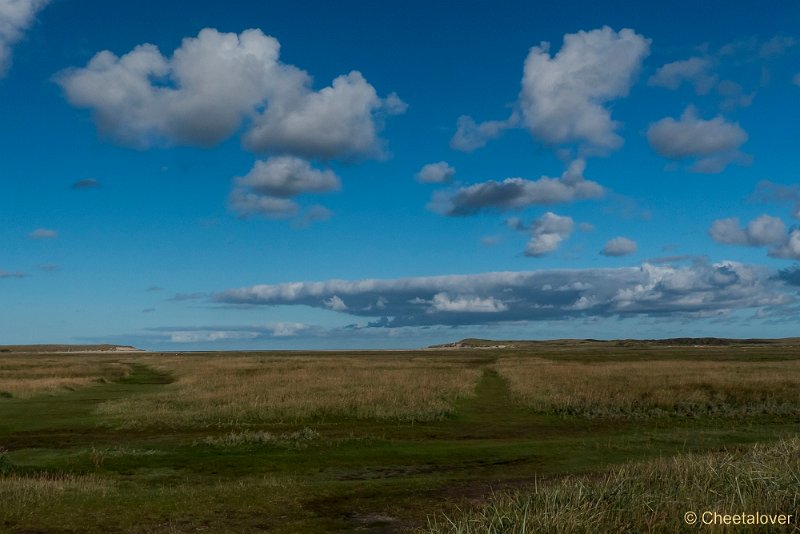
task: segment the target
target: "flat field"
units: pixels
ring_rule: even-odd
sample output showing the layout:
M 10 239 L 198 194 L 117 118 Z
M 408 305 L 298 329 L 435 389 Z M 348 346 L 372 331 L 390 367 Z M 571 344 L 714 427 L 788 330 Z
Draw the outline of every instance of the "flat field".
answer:
M 766 343 L 754 340 L 740 343 L 552 342 L 506 344 L 478 342 L 434 350 L 373 352 L 59 353 L 7 350 L 0 355 L 0 532 L 523 532 L 682 531 L 686 512 L 795 514 L 792 524 L 767 527 L 777 532 L 797 531 L 800 508 L 800 342 Z M 731 527 L 698 527 L 712 532 Z

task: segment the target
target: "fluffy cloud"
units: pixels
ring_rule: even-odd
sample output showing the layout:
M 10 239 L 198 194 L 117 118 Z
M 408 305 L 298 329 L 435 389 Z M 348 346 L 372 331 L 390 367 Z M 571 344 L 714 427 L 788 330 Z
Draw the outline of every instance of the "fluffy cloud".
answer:
M 58 237 L 58 232 L 54 230 L 50 229 L 42 228 L 38 228 L 29 233 L 28 236 L 30 239 L 39 240 L 54 239 Z
M 164 336 L 169 342 L 186 344 L 208 342 L 244 341 L 253 340 L 268 340 L 274 338 L 285 338 L 295 336 L 302 332 L 314 329 L 307 324 L 292 322 L 278 322 L 264 325 L 252 326 L 208 326 L 186 327 L 159 327 L 147 329 L 151 332 L 155 332 L 160 336 Z
M 514 127 L 519 123 L 519 117 L 515 112 L 509 119 L 501 121 L 493 120 L 480 123 L 476 123 L 472 117 L 465 115 L 459 117 L 457 123 L 457 130 L 450 142 L 450 148 L 464 152 L 471 152 L 486 145 L 488 141 L 498 137 L 507 129 Z
M 229 331 L 223 330 L 205 331 L 195 330 L 184 331 L 179 331 L 170 332 L 170 341 L 174 343 L 187 343 L 210 342 L 232 340 L 253 339 L 259 335 L 253 332 Z
M 451 298 L 447 293 L 437 293 L 433 298 L 429 313 L 444 312 L 477 313 L 496 313 L 508 310 L 508 306 L 500 300 L 491 297 L 485 298 L 459 296 L 455 298 Z
M 244 218 L 254 215 L 261 215 L 268 218 L 279 219 L 289 218 L 297 214 L 299 207 L 295 202 L 289 199 L 266 196 L 251 192 L 243 188 L 236 188 L 229 194 L 228 204 L 230 209 Z
M 532 48 L 525 62 L 520 102 L 524 122 L 534 136 L 550 144 L 579 142 L 596 149 L 606 150 L 619 148 L 624 142 L 616 132 L 620 124 L 612 119 L 606 104 L 627 94 L 644 58 L 649 54 L 650 40 L 627 28 L 617 32 L 608 27 L 565 35 L 562 49 L 554 56 L 550 56 L 550 44 L 546 42 Z
M 325 306 L 329 309 L 336 311 L 346 311 L 348 308 L 342 299 L 336 295 L 332 295 L 332 296 L 324 301 Z
M 678 89 L 684 81 L 693 84 L 698 94 L 707 94 L 717 82 L 717 76 L 710 72 L 712 68 L 712 61 L 706 57 L 693 57 L 688 59 L 674 62 L 666 64 L 659 68 L 653 76 L 648 80 L 648 84 L 652 86 L 659 86 L 674 90 Z
M 749 135 L 736 123 L 729 123 L 720 115 L 708 121 L 698 117 L 695 108 L 689 105 L 678 120 L 668 116 L 650 125 L 647 134 L 648 141 L 654 150 L 661 156 L 675 160 L 690 158 L 697 159 L 689 169 L 701 173 L 719 173 L 731 162 L 746 164 L 750 162 L 750 157 L 738 151 L 742 144 L 747 141 Z
M 265 161 L 257 161 L 248 174 L 235 180 L 235 186 L 230 196 L 230 207 L 241 215 L 263 214 L 269 217 L 284 217 L 294 215 L 299 207 L 290 198 L 306 193 L 321 193 L 337 190 L 340 186 L 339 178 L 330 170 L 315 170 L 307 161 L 291 156 L 278 156 Z
M 602 249 L 601 254 L 608 256 L 615 256 L 613 257 L 625 256 L 634 253 L 637 249 L 637 245 L 635 241 L 625 237 L 617 237 L 608 241 Z
M 298 87 L 295 94 L 283 102 L 270 102 L 265 112 L 255 118 L 252 127 L 245 135 L 245 144 L 249 149 L 259 152 L 285 152 L 326 159 L 337 158 L 351 158 L 363 156 L 379 156 L 382 151 L 377 135 L 378 127 L 375 114 L 381 111 L 391 114 L 402 113 L 405 107 L 394 94 L 387 102 L 379 98 L 375 89 L 356 71 L 335 78 L 331 86 L 315 92 L 304 86 Z
M 264 326 L 265 328 L 273 337 L 292 337 L 309 328 L 306 324 L 295 322 L 279 322 Z
M 141 147 L 167 143 L 212 146 L 229 137 L 249 118 L 253 120 L 245 135 L 245 144 L 254 151 L 291 153 L 320 158 L 367 156 L 380 154 L 379 115 L 402 112 L 404 104 L 394 95 L 382 100 L 358 71 L 337 77 L 330 86 L 317 91 L 311 90 L 311 78 L 305 71 L 279 61 L 280 46 L 277 40 L 256 29 L 247 30 L 238 35 L 205 28 L 194 38 L 186 38 L 168 59 L 152 44 L 143 44 L 120 57 L 107 50 L 100 52 L 83 68 L 67 69 L 56 77 L 72 105 L 91 109 L 99 129 L 123 143 Z
M 32 24 L 37 13 L 47 4 L 50 0 L 1 0 L 0 5 L 0 78 L 5 76 L 11 64 L 13 45 L 21 39 L 26 29 Z
M 460 216 L 473 215 L 485 210 L 500 210 L 519 209 L 534 205 L 541 205 L 570 202 L 584 199 L 599 198 L 604 194 L 604 189 L 598 183 L 584 179 L 585 161 L 580 159 L 571 163 L 559 178 L 542 177 L 537 180 L 529 180 L 521 178 L 508 178 L 502 181 L 488 181 L 449 191 L 440 191 L 435 194 L 429 206 L 432 210 L 448 216 Z
M 716 242 L 726 244 L 757 246 L 764 246 L 779 243 L 786 239 L 786 226 L 780 219 L 764 214 L 748 223 L 746 227 L 741 227 L 738 218 L 731 218 L 715 220 L 709 230 L 709 234 Z
M 784 242 L 769 251 L 769 256 L 784 259 L 800 259 L 800 229 L 794 229 L 789 233 Z
M 339 178 L 330 170 L 321 171 L 313 169 L 307 161 L 291 156 L 280 156 L 264 161 L 258 161 L 247 175 L 237 180 L 237 184 L 250 189 L 260 194 L 283 198 L 292 197 L 302 193 L 322 193 L 337 190 L 340 186 Z
M 705 95 L 714 90 L 720 99 L 719 104 L 722 111 L 751 105 L 756 95 L 756 89 L 752 87 L 753 81 L 759 77 L 761 86 L 768 85 L 770 76 L 769 61 L 775 59 L 797 45 L 798 41 L 792 37 L 777 35 L 768 40 L 762 41 L 755 38 L 751 38 L 729 43 L 716 50 L 708 50 L 703 54 L 663 65 L 649 80 L 649 84 L 675 90 L 685 83 L 693 85 L 697 94 Z M 729 79 L 719 79 L 726 74 L 740 79 L 749 71 L 751 88 L 747 91 L 741 84 Z M 759 70 L 752 69 L 747 66 L 755 66 Z
M 698 263 L 685 267 L 645 264 L 637 268 L 562 270 L 544 270 L 529 272 L 505 272 L 396 279 L 337 280 L 264 285 L 234 289 L 215 295 L 215 300 L 221 303 L 259 305 L 303 305 L 330 310 L 334 296 L 348 305 L 342 313 L 375 319 L 373 326 L 405 326 L 487 324 L 508 321 L 533 321 L 595 316 L 602 317 L 645 315 L 670 316 L 722 314 L 733 310 L 790 304 L 794 298 L 781 281 L 762 268 L 728 261 L 713 264 Z
M 452 180 L 456 172 L 454 168 L 444 161 L 424 165 L 416 175 L 417 181 L 424 183 L 444 183 Z
M 560 246 L 561 242 L 567 239 L 571 234 L 574 228 L 574 222 L 570 217 L 560 216 L 551 212 L 547 212 L 538 219 L 533 222 L 531 229 L 531 237 L 526 247 L 525 252 L 525 256 L 541 257 L 555 250 Z
M 786 259 L 800 259 L 800 229 L 794 228 L 788 232 L 784 223 L 779 219 L 767 215 L 763 215 L 747 223 L 747 227 L 741 227 L 737 218 L 715 220 L 708 232 L 714 240 L 720 243 L 738 245 L 761 246 L 772 246 L 767 254 L 771 257 Z
M 120 58 L 106 50 L 95 55 L 85 68 L 68 69 L 59 74 L 57 80 L 74 106 L 91 108 L 95 120 L 101 130 L 128 144 L 145 147 L 160 141 L 211 146 L 230 136 L 267 96 L 289 95 L 294 88 L 308 83 L 308 75 L 301 70 L 278 63 L 279 42 L 257 30 L 247 30 L 241 34 L 221 33 L 214 29 L 203 29 L 197 37 L 184 39 L 171 58 L 164 57 L 153 44 L 141 44 Z

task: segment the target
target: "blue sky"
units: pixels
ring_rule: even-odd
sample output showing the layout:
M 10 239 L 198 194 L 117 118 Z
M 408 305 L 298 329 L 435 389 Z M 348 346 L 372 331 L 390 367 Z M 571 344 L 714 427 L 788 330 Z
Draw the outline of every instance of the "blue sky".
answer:
M 417 347 L 472 336 L 500 338 L 729 336 L 776 337 L 797 335 L 800 276 L 800 105 L 800 7 L 794 2 L 667 2 L 631 8 L 628 2 L 225 2 L 112 2 L 60 0 L 0 0 L 0 160 L 4 192 L 0 197 L 0 343 L 115 342 L 156 349 Z

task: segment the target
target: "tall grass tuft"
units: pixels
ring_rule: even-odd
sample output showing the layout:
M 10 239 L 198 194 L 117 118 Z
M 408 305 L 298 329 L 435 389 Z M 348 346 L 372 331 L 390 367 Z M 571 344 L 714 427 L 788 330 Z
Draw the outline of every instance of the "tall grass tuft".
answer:
M 759 444 L 747 450 L 685 455 L 625 465 L 600 476 L 567 477 L 551 482 L 535 484 L 527 490 L 494 494 L 486 505 L 430 517 L 426 528 L 418 532 L 430 534 L 493 534 L 629 532 L 680 532 L 689 528 L 684 521 L 684 514 L 691 511 L 699 515 L 706 511 L 728 514 L 776 513 L 793 514 L 792 525 L 779 527 L 780 532 L 800 532 L 797 516 L 800 511 L 800 438 L 789 438 L 770 444 Z M 731 527 L 699 525 L 693 526 L 705 532 L 729 532 Z
M 9 474 L 13 471 L 15 466 L 11 461 L 8 455 L 8 450 L 0 445 L 0 476 Z
M 0 477 L 0 503 L 2 503 L 2 518 L 10 524 L 31 519 L 36 516 L 36 511 L 44 507 L 50 506 L 53 502 L 68 499 L 80 504 L 81 499 L 94 497 L 103 496 L 114 490 L 113 482 L 95 475 L 56 474 L 43 473 L 30 475 L 12 474 Z

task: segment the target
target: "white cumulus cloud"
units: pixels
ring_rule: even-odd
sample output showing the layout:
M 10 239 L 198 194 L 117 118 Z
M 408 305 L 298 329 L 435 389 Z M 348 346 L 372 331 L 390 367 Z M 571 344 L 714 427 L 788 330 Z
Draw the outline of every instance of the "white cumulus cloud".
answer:
M 456 172 L 454 168 L 444 161 L 424 165 L 416 175 L 417 181 L 424 183 L 443 183 L 451 181 L 455 175 Z
M 666 64 L 659 68 L 648 80 L 648 85 L 664 87 L 675 91 L 685 82 L 693 84 L 698 94 L 706 94 L 715 86 L 717 79 L 716 75 L 712 73 L 713 63 L 708 57 L 691 57 L 691 58 Z
M 305 85 L 295 89 L 295 93 L 282 102 L 270 102 L 265 112 L 255 118 L 252 127 L 244 136 L 245 144 L 249 149 L 259 152 L 285 152 L 324 159 L 378 156 L 382 154 L 382 149 L 378 136 L 379 127 L 375 115 L 382 110 L 389 114 L 402 113 L 405 109 L 395 94 L 388 102 L 379 98 L 375 90 L 358 71 L 334 78 L 332 85 L 319 91 L 313 91 Z
M 261 152 L 290 153 L 322 159 L 377 155 L 382 151 L 378 134 L 382 115 L 403 112 L 404 105 L 395 94 L 382 100 L 360 73 L 355 71 L 334 79 L 332 85 L 316 91 L 311 88 L 312 78 L 305 71 L 279 61 L 280 43 L 255 28 L 236 34 L 205 28 L 194 38 L 186 38 L 170 57 L 166 57 L 152 44 L 142 44 L 120 57 L 107 50 L 97 53 L 86 67 L 69 69 L 58 74 L 57 79 L 73 106 L 89 108 L 100 130 L 125 144 L 141 147 L 167 143 L 212 146 L 233 135 L 248 118 L 251 122 L 245 133 L 245 143 L 250 149 Z
M 500 300 L 492 297 L 484 298 L 459 295 L 453 299 L 445 292 L 434 295 L 430 312 L 448 312 L 471 313 L 494 313 L 507 311 L 508 306 Z
M 220 330 L 209 331 L 199 330 L 177 330 L 169 333 L 169 340 L 174 343 L 187 343 L 210 342 L 228 340 L 235 340 L 254 339 L 258 337 L 258 334 L 254 332 L 230 331 Z
M 329 170 L 320 171 L 312 168 L 307 161 L 291 156 L 278 156 L 265 161 L 257 161 L 249 173 L 237 181 L 238 185 L 249 188 L 261 194 L 284 198 L 291 197 L 303 193 L 321 193 L 336 190 L 340 187 L 340 180 L 333 171 Z
M 519 122 L 519 118 L 515 112 L 508 120 L 491 120 L 480 123 L 476 123 L 472 117 L 465 115 L 460 116 L 457 121 L 457 130 L 450 142 L 450 148 L 464 152 L 471 152 L 486 145 L 488 141 L 498 137 L 506 130 L 516 126 Z
M 37 13 L 48 4 L 50 0 L 0 0 L 0 78 L 4 77 L 7 73 L 12 61 L 12 47 L 23 37 L 24 33 L 32 24 Z
M 534 136 L 550 144 L 557 144 L 577 142 L 596 149 L 607 150 L 619 148 L 624 140 L 616 133 L 620 125 L 613 120 L 607 104 L 627 95 L 645 57 L 649 54 L 650 40 L 627 28 L 617 32 L 608 27 L 565 35 L 562 47 L 553 57 L 550 53 L 550 44 L 546 42 L 532 48 L 525 62 L 520 103 L 524 122 Z
M 637 250 L 637 246 L 636 242 L 628 238 L 620 236 L 621 237 L 616 237 L 610 240 L 606 243 L 600 253 L 607 256 L 615 256 L 613 257 L 625 256 L 633 253 Z
M 690 171 L 702 173 L 719 173 L 730 163 L 749 164 L 751 157 L 738 150 L 748 139 L 747 133 L 736 123 L 727 122 L 721 115 L 707 121 L 699 117 L 694 107 L 689 105 L 678 120 L 671 117 L 666 117 L 650 125 L 647 132 L 647 137 L 651 146 L 659 155 L 673 160 L 694 159 Z
M 532 223 L 531 232 L 531 237 L 525 249 L 525 255 L 529 256 L 538 257 L 543 256 L 555 250 L 560 246 L 561 242 L 567 239 L 573 231 L 574 227 L 574 222 L 572 218 L 565 216 L 560 216 L 551 212 L 547 212 Z
M 344 311 L 348 309 L 347 305 L 344 302 L 341 298 L 336 295 L 332 295 L 332 296 L 324 301 L 325 307 L 334 311 Z
M 534 205 L 542 205 L 571 202 L 586 199 L 598 198 L 604 195 L 604 188 L 596 182 L 584 179 L 585 161 L 581 159 L 572 162 L 560 177 L 554 178 L 544 176 L 535 181 L 518 177 L 510 178 L 498 182 L 493 180 L 475 184 L 448 191 L 440 191 L 435 193 L 429 207 L 433 210 L 442 214 L 452 216 L 473 215 L 485 210 L 502 210 L 519 209 Z
M 269 324 L 264 327 L 273 337 L 292 337 L 305 330 L 309 329 L 309 326 L 303 323 L 293 322 L 278 322 Z
M 800 259 L 800 229 L 794 229 L 789 233 L 784 242 L 770 250 L 769 255 L 773 257 L 788 259 Z
M 715 220 L 709 230 L 709 234 L 716 242 L 726 244 L 757 246 L 764 246 L 778 243 L 786 239 L 786 226 L 780 219 L 764 214 L 748 223 L 746 227 L 741 227 L 738 218 L 731 218 Z
M 247 175 L 235 179 L 235 186 L 229 198 L 230 207 L 239 214 L 244 216 L 258 214 L 274 217 L 285 217 L 293 215 L 298 211 L 298 205 L 291 198 L 304 193 L 323 193 L 339 189 L 340 181 L 334 172 L 328 169 L 322 170 L 313 169 L 308 161 L 292 156 L 277 156 L 265 161 L 257 161 L 254 166 Z

